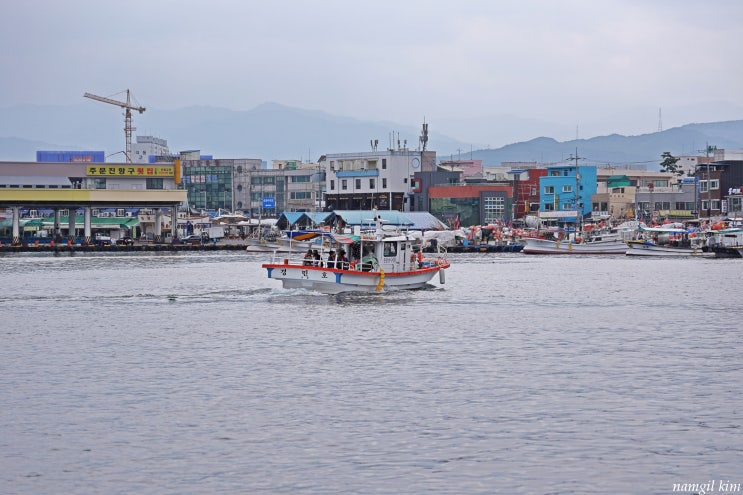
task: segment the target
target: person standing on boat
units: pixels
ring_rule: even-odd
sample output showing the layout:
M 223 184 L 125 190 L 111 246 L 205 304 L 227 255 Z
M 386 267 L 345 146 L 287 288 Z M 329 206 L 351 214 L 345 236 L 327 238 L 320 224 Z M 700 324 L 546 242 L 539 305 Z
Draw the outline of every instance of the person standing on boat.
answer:
M 336 255 L 335 251 L 331 249 L 329 252 L 327 262 L 327 267 L 330 268 L 336 268 Z
M 308 250 L 304 257 L 303 265 L 306 266 L 311 266 L 313 262 L 314 258 L 313 253 L 311 249 L 308 249 Z
M 338 251 L 336 259 L 337 263 L 337 267 L 343 269 L 348 269 L 348 259 L 346 258 L 345 251 L 342 249 Z

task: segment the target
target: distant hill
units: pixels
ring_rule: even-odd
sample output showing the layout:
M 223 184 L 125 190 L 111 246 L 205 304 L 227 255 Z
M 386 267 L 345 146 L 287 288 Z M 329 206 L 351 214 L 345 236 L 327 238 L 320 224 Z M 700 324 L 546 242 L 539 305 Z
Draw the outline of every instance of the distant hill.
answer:
M 367 122 L 317 111 L 294 108 L 267 102 L 247 112 L 209 107 L 191 107 L 174 110 L 147 109 L 144 114 L 133 114 L 134 135 L 151 135 L 166 139 L 172 152 L 195 149 L 218 158 L 298 159 L 316 161 L 321 154 L 370 150 L 370 140 L 378 140 L 379 150 L 406 141 L 408 148 L 417 149 L 420 127 L 403 126 L 390 122 Z M 576 152 L 587 159 L 580 163 L 645 164 L 651 169 L 659 165 L 661 152 L 668 151 L 675 155 L 696 154 L 708 144 L 727 149 L 743 149 L 743 120 L 713 123 L 691 124 L 655 133 L 633 136 L 613 135 L 562 142 L 544 136 L 496 149 L 483 149 L 444 135 L 430 127 L 428 149 L 436 151 L 440 159 L 467 158 L 482 159 L 485 165 L 496 165 L 506 161 L 536 161 L 542 163 L 562 162 Z M 67 106 L 22 105 L 0 109 L 0 160 L 35 161 L 36 150 L 104 150 L 108 156 L 124 149 L 124 120 L 122 108 L 93 101 Z
M 535 161 L 541 163 L 560 163 L 575 155 L 577 149 L 578 156 L 585 159 L 580 163 L 601 164 L 629 164 L 646 165 L 649 170 L 658 169 L 663 151 L 667 151 L 675 156 L 684 155 L 703 155 L 707 144 L 716 146 L 721 149 L 743 149 L 743 120 L 725 122 L 696 124 L 691 124 L 654 133 L 635 136 L 612 135 L 561 142 L 543 136 L 529 141 L 509 145 L 493 150 L 479 150 L 472 153 L 472 159 L 482 159 L 484 164 L 495 165 L 503 162 L 526 161 Z

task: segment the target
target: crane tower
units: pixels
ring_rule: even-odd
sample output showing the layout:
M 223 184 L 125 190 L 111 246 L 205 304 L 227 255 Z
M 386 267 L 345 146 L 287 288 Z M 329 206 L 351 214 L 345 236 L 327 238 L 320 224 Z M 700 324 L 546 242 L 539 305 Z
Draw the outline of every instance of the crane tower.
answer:
M 125 102 L 112 99 L 105 97 L 99 96 L 86 92 L 83 96 L 91 99 L 119 106 L 125 109 L 125 132 L 126 148 L 125 153 L 127 162 L 132 162 L 131 157 L 131 141 L 132 131 L 136 129 L 132 124 L 131 110 L 136 110 L 141 114 L 146 110 L 145 107 L 137 106 L 131 104 L 131 97 L 130 92 L 127 88 L 126 93 L 126 100 Z

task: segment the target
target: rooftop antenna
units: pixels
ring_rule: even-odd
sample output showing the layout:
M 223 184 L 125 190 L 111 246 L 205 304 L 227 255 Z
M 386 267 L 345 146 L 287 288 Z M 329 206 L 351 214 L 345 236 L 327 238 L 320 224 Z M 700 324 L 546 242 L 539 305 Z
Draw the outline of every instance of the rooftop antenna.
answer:
M 421 144 L 422 150 L 422 151 L 426 151 L 426 148 L 428 140 L 428 125 L 425 121 L 425 117 L 422 126 L 422 133 L 419 139 Z

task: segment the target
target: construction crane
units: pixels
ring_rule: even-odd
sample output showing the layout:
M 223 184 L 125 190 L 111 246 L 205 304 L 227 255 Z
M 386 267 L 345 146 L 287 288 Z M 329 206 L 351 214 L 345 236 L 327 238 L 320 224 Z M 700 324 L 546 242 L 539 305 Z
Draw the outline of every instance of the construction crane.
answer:
M 125 102 L 112 99 L 105 97 L 99 96 L 86 92 L 83 96 L 91 99 L 119 106 L 125 109 L 125 129 L 126 149 L 125 151 L 127 162 L 132 162 L 131 157 L 131 141 L 132 131 L 136 129 L 132 124 L 131 110 L 136 110 L 141 114 L 146 110 L 145 107 L 137 106 L 131 104 L 131 97 L 130 92 L 127 88 L 126 93 L 126 100 Z

